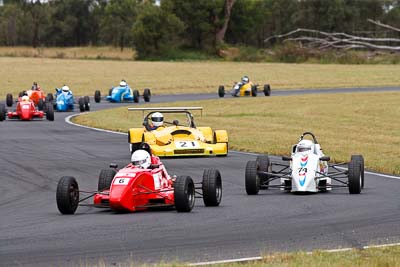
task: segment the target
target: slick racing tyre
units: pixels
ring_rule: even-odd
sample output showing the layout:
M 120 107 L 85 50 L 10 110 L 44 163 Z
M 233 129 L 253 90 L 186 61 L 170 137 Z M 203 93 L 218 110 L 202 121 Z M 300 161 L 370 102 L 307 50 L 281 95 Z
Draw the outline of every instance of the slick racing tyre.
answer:
M 193 209 L 195 202 L 195 189 L 193 181 L 191 177 L 189 176 L 178 176 L 175 181 L 174 184 L 174 191 L 175 207 L 178 212 L 189 212 Z
M 271 89 L 269 84 L 265 84 L 264 87 L 263 91 L 265 96 L 270 96 L 271 94 Z
M 133 99 L 134 103 L 138 103 L 139 101 L 139 91 L 137 90 L 133 90 Z
M 7 107 L 11 107 L 13 104 L 13 98 L 12 94 L 7 94 L 6 97 L 6 103 Z
M 98 191 L 102 191 L 105 190 L 110 189 L 113 179 L 116 174 L 116 171 L 113 169 L 102 169 L 99 176 L 98 185 Z
M 43 111 L 44 109 L 44 102 L 42 98 L 41 97 L 38 101 L 38 109 L 39 111 Z
M 361 159 L 353 156 L 348 165 L 348 181 L 349 193 L 352 194 L 360 194 L 361 190 L 362 181 L 361 172 Z
M 6 108 L 4 104 L 0 104 L 0 121 L 4 121 L 6 118 Z
M 90 100 L 89 96 L 84 96 L 84 107 L 85 111 L 90 111 Z
M 219 97 L 224 97 L 225 94 L 225 90 L 223 85 L 220 85 L 218 89 L 218 93 Z
M 50 93 L 49 92 L 46 98 L 46 102 L 50 103 L 53 102 L 54 98 L 52 94 Z
M 215 169 L 207 169 L 205 170 L 204 170 L 202 183 L 203 201 L 206 207 L 207 206 L 219 206 L 220 203 L 222 198 L 222 184 L 221 175 L 219 171 Z
M 96 90 L 94 96 L 95 103 L 100 103 L 101 101 L 101 92 L 98 90 Z
M 248 195 L 254 195 L 258 194 L 260 187 L 260 180 L 257 174 L 257 162 L 255 161 L 248 161 L 246 165 L 245 174 L 245 185 L 246 191 Z
M 85 110 L 85 105 L 84 98 L 82 97 L 80 97 L 78 101 L 79 108 L 80 112 L 84 112 Z
M 256 160 L 257 164 L 257 170 L 263 172 L 267 172 L 271 173 L 272 171 L 272 169 L 269 157 L 268 155 L 260 155 L 262 156 L 257 156 Z M 264 185 L 262 189 L 268 189 L 270 175 L 266 174 L 261 175 L 260 173 L 260 184 Z
M 361 170 L 360 168 L 361 176 L 361 187 L 363 190 L 364 186 L 364 159 L 362 155 L 353 155 L 352 154 L 351 159 L 356 158 L 361 162 Z
M 150 102 L 151 94 L 151 92 L 149 88 L 145 88 L 147 89 L 144 89 L 143 98 L 144 96 L 144 101 L 146 102 Z
M 78 206 L 79 200 L 79 191 L 78 184 L 74 177 L 64 176 L 58 181 L 56 196 L 57 206 L 59 210 L 62 214 L 74 214 Z
M 253 85 L 251 88 L 251 96 L 256 97 L 257 95 L 257 86 Z
M 54 109 L 52 104 L 50 103 L 46 103 L 46 119 L 50 121 L 54 121 Z

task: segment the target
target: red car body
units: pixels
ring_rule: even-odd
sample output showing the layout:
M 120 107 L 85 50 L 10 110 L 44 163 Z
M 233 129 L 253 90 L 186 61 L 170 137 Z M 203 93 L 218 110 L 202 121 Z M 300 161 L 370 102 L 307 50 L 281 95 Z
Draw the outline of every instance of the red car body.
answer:
M 152 159 L 153 166 L 156 165 L 156 168 L 148 169 L 142 169 L 130 164 L 118 171 L 113 180 L 110 188 L 100 192 L 94 195 L 94 205 L 102 206 L 107 205 L 114 210 L 125 210 L 133 212 L 134 211 L 143 210 L 151 206 L 174 206 L 174 191 L 172 185 L 173 181 L 162 164 L 158 157 L 153 156 Z
M 74 214 L 79 205 L 86 206 L 92 206 L 100 208 L 109 208 L 116 211 L 127 211 L 132 212 L 144 210 L 152 208 L 175 207 L 178 212 L 190 212 L 194 206 L 195 202 L 195 195 L 200 194 L 203 198 L 205 206 L 219 206 L 222 198 L 222 185 L 220 172 L 215 169 L 206 169 L 203 174 L 203 181 L 195 184 L 190 176 L 175 176 L 171 177 L 167 172 L 163 164 L 158 157 L 152 155 L 151 160 L 152 163 L 148 170 L 129 164 L 116 172 L 117 165 L 110 165 L 111 169 L 105 169 L 100 172 L 98 190 L 94 192 L 80 191 L 77 183 L 74 177 L 65 176 L 60 179 L 57 188 L 56 198 L 59 211 L 63 214 Z M 93 203 L 80 203 L 92 197 L 93 197 Z M 80 199 L 79 193 L 91 194 Z
M 12 112 L 7 112 L 7 117 L 10 119 L 31 120 L 35 118 L 40 118 L 41 120 L 44 116 L 46 114 L 42 111 L 37 110 L 33 101 L 31 100 L 29 101 L 18 101 L 17 103 L 16 110 Z

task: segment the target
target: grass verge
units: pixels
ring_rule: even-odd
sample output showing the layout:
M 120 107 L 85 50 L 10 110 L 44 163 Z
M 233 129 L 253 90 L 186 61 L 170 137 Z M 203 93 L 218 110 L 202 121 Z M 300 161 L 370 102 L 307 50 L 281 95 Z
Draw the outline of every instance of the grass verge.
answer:
M 152 94 L 203 93 L 216 93 L 219 84 L 223 84 L 229 87 L 243 75 L 248 75 L 255 82 L 260 84 L 269 83 L 273 90 L 296 88 L 322 88 L 388 86 L 395 86 L 400 85 L 400 65 L 340 65 L 306 64 L 256 63 L 203 61 L 185 62 L 152 62 L 130 61 L 96 60 L 84 60 L 33 58 L 0 57 L 0 87 L 0 99 L 3 99 L 8 92 L 15 94 L 30 87 L 33 81 L 37 81 L 46 92 L 53 92 L 54 88 L 67 84 L 76 95 L 93 95 L 95 89 L 100 89 L 105 95 L 109 88 L 118 84 L 121 79 L 126 79 L 132 88 L 142 89 L 146 87 L 152 88 Z
M 400 124 L 397 119 L 400 112 L 400 92 L 381 92 L 377 93 L 362 93 L 352 94 L 348 93 L 323 95 L 305 95 L 278 97 L 235 98 L 162 104 L 162 106 L 204 106 L 203 118 L 196 116 L 198 126 L 210 126 L 214 129 L 227 129 L 229 136 L 229 143 L 230 149 L 280 155 L 289 155 L 291 145 L 296 143 L 300 134 L 306 131 L 311 131 L 316 135 L 326 155 L 331 156 L 332 161 L 337 162 L 349 161 L 352 154 L 363 154 L 366 161 L 366 167 L 381 172 L 396 174 L 400 174 Z M 125 132 L 131 127 L 140 126 L 142 118 L 142 112 L 128 112 L 126 106 L 114 109 L 104 110 L 87 114 L 74 118 L 75 123 Z

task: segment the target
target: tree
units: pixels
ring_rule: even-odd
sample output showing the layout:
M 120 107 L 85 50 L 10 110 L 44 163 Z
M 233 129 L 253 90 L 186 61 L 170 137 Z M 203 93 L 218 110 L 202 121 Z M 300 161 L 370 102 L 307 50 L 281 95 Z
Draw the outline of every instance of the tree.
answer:
M 182 21 L 178 17 L 171 13 L 162 5 L 161 8 L 150 4 L 144 4 L 138 17 L 137 20 L 133 26 L 132 31 L 134 44 L 138 52 L 140 57 L 157 54 L 176 45 L 178 39 L 178 35 L 185 29 Z
M 136 17 L 138 4 L 136 0 L 111 0 L 107 5 L 104 12 L 104 16 L 101 22 L 101 35 L 103 40 L 114 45 L 114 46 L 118 46 L 123 50 L 125 46 L 130 45 L 132 40 L 132 33 L 131 29 Z
M 218 45 L 223 43 L 224 41 L 226 30 L 227 30 L 230 19 L 233 6 L 235 2 L 235 0 L 225 0 L 224 9 L 224 18 L 221 27 L 217 29 L 217 31 L 215 37 L 216 42 L 214 42 Z M 217 24 L 219 20 L 217 16 L 216 19 Z

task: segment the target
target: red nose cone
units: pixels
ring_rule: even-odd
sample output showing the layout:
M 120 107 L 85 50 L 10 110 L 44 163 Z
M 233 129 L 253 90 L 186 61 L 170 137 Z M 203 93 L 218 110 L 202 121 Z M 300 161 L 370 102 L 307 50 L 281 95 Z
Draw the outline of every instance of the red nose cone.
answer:
M 23 104 L 21 107 L 21 112 L 20 119 L 23 120 L 30 120 L 31 118 L 30 114 L 31 112 L 30 108 L 30 104 Z

